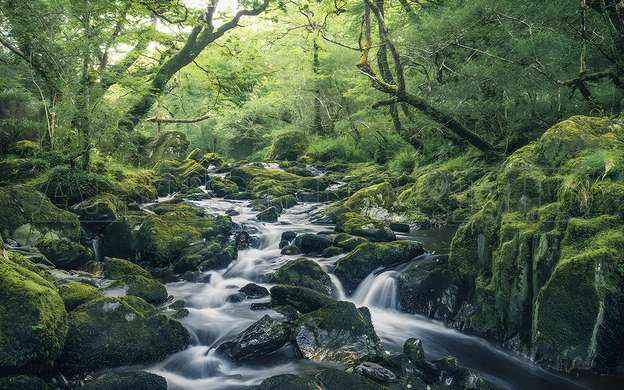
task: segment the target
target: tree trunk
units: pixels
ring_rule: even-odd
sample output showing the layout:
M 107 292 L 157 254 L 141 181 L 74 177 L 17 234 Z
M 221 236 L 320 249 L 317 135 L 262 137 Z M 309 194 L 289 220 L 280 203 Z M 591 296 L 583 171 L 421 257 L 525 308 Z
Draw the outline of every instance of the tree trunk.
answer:
M 238 25 L 240 19 L 244 16 L 255 16 L 264 11 L 268 5 L 268 0 L 264 0 L 257 8 L 238 11 L 233 18 L 216 29 L 213 25 L 213 19 L 218 0 L 211 0 L 200 23 L 192 29 L 183 47 L 163 64 L 155 74 L 146 93 L 130 108 L 125 116 L 120 122 L 119 127 L 131 132 L 150 110 L 157 98 L 163 93 L 168 82 L 177 72 L 195 60 L 204 49 L 210 44 Z
M 319 48 L 316 37 L 313 42 L 313 56 L 312 67 L 314 78 L 314 94 L 313 101 L 314 113 L 313 124 L 312 128 L 314 133 L 323 134 L 324 130 L 322 118 L 322 109 L 321 94 L 319 78 L 320 68 L 319 52 Z

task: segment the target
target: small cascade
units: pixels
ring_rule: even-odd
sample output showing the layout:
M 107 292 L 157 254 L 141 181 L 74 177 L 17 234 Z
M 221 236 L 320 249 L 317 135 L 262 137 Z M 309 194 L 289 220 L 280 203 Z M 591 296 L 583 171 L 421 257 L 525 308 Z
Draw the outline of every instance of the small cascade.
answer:
M 338 300 L 347 300 L 346 294 L 344 290 L 344 288 L 341 282 L 337 276 L 332 273 L 329 274 L 329 275 L 331 282 L 334 287 L 335 297 Z
M 387 271 L 377 275 L 373 272 L 365 279 L 361 283 L 353 294 L 352 299 L 356 304 L 366 306 L 389 309 L 395 309 L 397 306 L 397 293 L 398 289 L 396 276 L 398 275 L 396 271 Z
M 97 236 L 91 240 L 94 256 L 96 261 L 102 261 L 103 259 L 101 255 L 101 251 L 100 249 L 101 243 L 100 238 Z

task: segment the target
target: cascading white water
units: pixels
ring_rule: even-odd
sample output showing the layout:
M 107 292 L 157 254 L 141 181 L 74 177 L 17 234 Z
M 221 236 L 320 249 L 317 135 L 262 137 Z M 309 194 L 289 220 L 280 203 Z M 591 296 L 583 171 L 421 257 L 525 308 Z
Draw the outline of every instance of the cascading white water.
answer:
M 351 299 L 355 303 L 362 306 L 375 307 L 387 309 L 395 309 L 397 306 L 397 295 L 398 291 L 397 280 L 397 271 L 387 271 L 377 275 L 373 272 L 368 277 L 363 280 L 355 291 Z
M 265 276 L 297 256 L 280 255 L 279 243 L 281 234 L 286 230 L 298 233 L 316 233 L 328 228 L 310 224 L 309 215 L 319 205 L 301 204 L 282 213 L 279 223 L 264 223 L 257 221 L 248 201 L 239 201 L 214 198 L 191 202 L 211 213 L 224 214 L 233 208 L 240 213 L 232 218 L 235 223 L 244 226 L 258 238 L 258 246 L 240 251 L 237 259 L 226 269 L 206 273 L 203 284 L 182 281 L 168 284 L 169 293 L 186 303 L 189 315 L 181 320 L 194 337 L 192 346 L 151 367 L 149 370 L 167 378 L 169 390 L 203 390 L 230 389 L 256 385 L 264 378 L 274 375 L 287 373 L 300 374 L 309 370 L 313 362 L 298 359 L 286 349 L 276 352 L 264 362 L 242 363 L 231 362 L 215 354 L 214 347 L 240 332 L 266 314 L 281 319 L 280 314 L 268 309 L 255 311 L 249 310 L 252 302 L 267 302 L 269 298 L 232 302 L 227 298 L 247 283 L 253 282 L 271 288 L 270 284 L 263 283 Z M 464 366 L 476 369 L 499 388 L 532 388 L 536 389 L 575 388 L 567 384 L 561 387 L 563 380 L 534 366 L 531 362 L 508 355 L 481 339 L 465 335 L 419 316 L 402 313 L 397 310 L 398 270 L 370 274 L 361 284 L 350 298 L 346 296 L 340 280 L 330 272 L 336 299 L 353 301 L 357 306 L 369 306 L 374 326 L 386 349 L 398 352 L 406 338 L 417 337 L 423 339 L 427 355 L 430 359 L 454 354 Z M 328 271 L 332 269 L 337 258 L 328 259 L 312 258 Z

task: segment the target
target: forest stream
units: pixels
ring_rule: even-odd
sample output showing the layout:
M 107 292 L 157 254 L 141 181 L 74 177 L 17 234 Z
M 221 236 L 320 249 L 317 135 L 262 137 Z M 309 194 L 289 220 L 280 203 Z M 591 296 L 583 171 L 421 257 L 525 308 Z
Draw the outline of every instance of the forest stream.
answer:
M 242 287 L 252 282 L 270 288 L 272 284 L 262 283 L 268 275 L 300 255 L 280 255 L 279 243 L 283 232 L 332 234 L 334 226 L 313 223 L 310 218 L 324 205 L 317 203 L 301 203 L 283 212 L 276 223 L 259 222 L 248 201 L 239 201 L 217 198 L 211 199 L 190 202 L 213 214 L 235 214 L 232 218 L 233 222 L 252 235 L 255 241 L 254 247 L 239 252 L 238 258 L 224 270 L 204 272 L 206 282 L 192 282 L 180 281 L 167 284 L 167 290 L 177 299 L 186 302 L 189 313 L 182 321 L 192 335 L 192 346 L 151 367 L 150 371 L 167 378 L 170 390 L 230 389 L 259 384 L 265 377 L 287 373 L 299 374 L 312 372 L 330 364 L 297 359 L 293 347 L 285 347 L 264 359 L 245 364 L 234 363 L 214 353 L 217 345 L 233 337 L 266 314 L 279 318 L 283 316 L 268 308 L 261 310 L 250 310 L 251 303 L 269 303 L 269 297 L 233 302 L 229 299 Z M 455 356 L 461 365 L 470 369 L 484 378 L 496 389 L 605 389 L 605 383 L 585 383 L 549 372 L 529 360 L 498 348 L 484 339 L 464 334 L 422 316 L 403 313 L 398 308 L 396 275 L 398 271 L 393 269 L 377 270 L 364 279 L 352 295 L 347 296 L 338 278 L 331 273 L 338 256 L 329 258 L 311 257 L 329 274 L 334 285 L 337 299 L 347 300 L 370 309 L 374 326 L 386 351 L 399 352 L 407 337 L 416 337 L 422 340 L 427 359 L 436 359 L 448 356 Z M 402 237 L 421 240 L 426 248 L 434 248 L 441 254 L 448 250 L 455 227 L 446 227 L 427 230 L 415 230 Z

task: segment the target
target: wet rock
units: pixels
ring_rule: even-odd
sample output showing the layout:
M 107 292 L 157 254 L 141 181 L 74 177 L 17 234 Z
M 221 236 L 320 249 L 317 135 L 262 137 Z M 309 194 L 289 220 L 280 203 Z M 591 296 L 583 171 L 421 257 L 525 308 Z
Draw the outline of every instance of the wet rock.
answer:
M 321 253 L 325 249 L 332 245 L 332 239 L 324 235 L 312 234 L 301 234 L 296 237 L 294 242 L 296 246 L 300 249 L 302 253 Z
M 385 383 L 392 383 L 397 382 L 398 379 L 396 375 L 391 371 L 378 364 L 370 362 L 364 362 L 355 367 L 354 371 L 359 374 L 380 382 Z
M 316 383 L 310 379 L 291 374 L 284 374 L 267 378 L 259 385 L 252 388 L 254 390 L 318 390 Z
M 186 317 L 190 314 L 189 310 L 186 308 L 181 308 L 183 309 L 178 309 L 173 315 L 174 318 L 179 319 Z
M 266 222 L 277 222 L 279 215 L 278 211 L 276 207 L 270 207 L 256 215 L 256 217 L 259 221 Z
M 322 257 L 327 258 L 336 256 L 341 254 L 344 253 L 343 249 L 339 247 L 336 247 L 332 246 L 323 250 L 321 254 Z
M 390 223 L 389 226 L 390 229 L 396 232 L 407 233 L 409 233 L 411 229 L 409 224 L 401 223 Z
M 126 212 L 126 207 L 125 203 L 118 199 L 115 195 L 104 193 L 71 206 L 71 210 L 80 216 L 81 221 L 86 221 L 90 223 L 100 223 L 104 224 L 112 222 L 118 219 L 123 214 Z
M 289 335 L 288 329 L 281 323 L 268 316 L 267 314 L 242 332 L 232 340 L 219 345 L 216 352 L 224 355 L 233 360 L 253 360 L 274 352 L 282 347 L 288 341 Z
M 352 234 L 364 237 L 374 242 L 390 242 L 396 240 L 396 236 L 394 232 L 390 229 L 386 227 L 382 227 L 368 226 L 369 225 L 354 229 L 351 232 Z
M 236 210 L 232 209 L 228 209 L 225 213 L 226 215 L 231 216 L 236 216 L 240 215 L 240 212 Z
M 383 390 L 384 388 L 380 385 L 360 375 L 343 371 L 337 369 L 329 368 L 320 372 L 316 377 L 318 381 L 322 386 L 324 390 L 344 390 L 348 389 L 367 390 Z
M 423 344 L 421 339 L 416 338 L 410 338 L 403 344 L 403 352 L 408 358 L 414 362 L 423 361 L 425 357 L 424 352 Z
M 167 383 L 166 379 L 155 374 L 142 371 L 133 371 L 129 372 L 113 372 L 107 373 L 88 383 L 80 389 L 87 390 L 167 390 Z
M 284 240 L 290 242 L 296 238 L 297 234 L 296 232 L 292 231 L 284 231 L 281 236 L 281 240 Z
M 244 293 L 248 299 L 255 299 L 265 297 L 269 295 L 269 290 L 264 287 L 258 285 L 254 283 L 249 283 L 240 289 L 239 292 Z
M 372 272 L 381 267 L 386 267 L 406 262 L 424 253 L 424 250 L 421 243 L 414 241 L 401 240 L 389 243 L 368 243 L 359 245 L 354 251 L 339 259 L 336 263 L 335 274 L 342 282 L 345 288 L 350 291 L 356 288 L 358 284 Z
M 293 245 L 286 245 L 288 246 L 284 246 L 281 250 L 281 254 L 284 255 L 293 255 L 300 254 L 301 252 L 299 248 L 297 246 Z
M 331 191 L 327 190 L 321 191 L 306 191 L 297 193 L 297 197 L 301 202 L 310 203 L 321 203 L 335 201 L 339 199 L 338 195 Z
M 270 302 L 255 302 L 250 305 L 250 310 L 255 311 L 267 310 L 271 309 L 272 306 Z
M 66 372 L 77 372 L 97 370 L 102 368 L 155 362 L 163 359 L 168 355 L 186 348 L 190 342 L 190 334 L 178 321 L 158 313 L 157 309 L 140 298 L 128 296 L 119 298 L 109 297 L 98 298 L 80 306 L 69 315 L 69 329 L 62 355 L 58 362 Z
M 358 309 L 352 302 L 338 301 L 315 311 L 302 315 L 296 322 L 293 332 L 296 347 L 304 358 L 314 360 L 324 361 L 326 360 L 353 364 L 366 359 L 376 359 L 382 356 L 381 343 L 373 327 L 368 309 L 364 307 Z
M 207 274 L 203 272 L 199 271 L 185 271 L 180 277 L 184 280 L 195 283 L 209 283 L 211 279 L 211 274 Z
M 435 319 L 446 321 L 451 319 L 456 308 L 458 288 L 451 272 L 447 267 L 446 259 L 441 257 L 432 257 L 412 263 L 398 278 L 398 295 L 402 310 L 411 313 L 419 313 Z
M 247 297 L 245 293 L 239 292 L 240 293 L 233 294 L 227 297 L 226 300 L 228 302 L 234 303 L 238 303 L 244 301 Z
M 345 233 L 339 233 L 334 239 L 334 246 L 342 248 L 345 252 L 349 252 L 355 249 L 358 245 L 369 242 L 366 238 L 355 236 Z
M 58 239 L 50 238 L 45 238 L 36 243 L 37 247 L 46 258 L 55 264 L 56 267 L 64 269 L 77 269 L 93 259 L 93 253 L 80 244 L 63 238 Z
M 308 313 L 316 310 L 331 304 L 335 301 L 326 295 L 311 289 L 302 287 L 277 285 L 271 288 L 270 291 L 272 304 L 274 307 L 281 306 L 291 306 L 302 313 Z
M 279 244 L 279 248 L 282 249 L 285 247 L 290 245 L 289 241 L 281 239 Z
M 245 231 L 243 231 L 237 234 L 236 233 L 235 240 L 236 246 L 238 250 L 248 249 L 251 245 L 252 241 L 251 237 L 249 233 Z
M 300 258 L 289 262 L 277 270 L 270 278 L 270 283 L 289 285 L 310 288 L 310 289 L 332 295 L 334 289 L 330 278 L 315 261 L 303 258 Z

